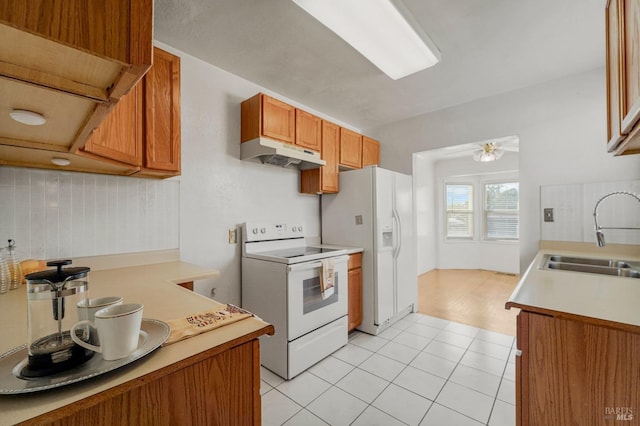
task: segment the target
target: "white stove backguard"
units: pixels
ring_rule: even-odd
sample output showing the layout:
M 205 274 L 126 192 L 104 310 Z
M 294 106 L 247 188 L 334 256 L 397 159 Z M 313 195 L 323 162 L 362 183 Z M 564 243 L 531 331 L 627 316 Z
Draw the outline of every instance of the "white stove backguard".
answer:
M 247 222 L 243 224 L 243 242 L 250 242 L 276 240 L 291 239 L 304 238 L 305 229 L 302 224 L 292 223 L 267 224 L 251 222 Z

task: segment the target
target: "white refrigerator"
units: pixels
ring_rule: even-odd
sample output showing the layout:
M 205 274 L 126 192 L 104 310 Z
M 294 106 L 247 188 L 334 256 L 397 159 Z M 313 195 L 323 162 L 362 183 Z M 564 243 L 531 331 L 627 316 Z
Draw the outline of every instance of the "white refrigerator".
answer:
M 357 329 L 375 335 L 407 314 L 417 310 L 417 277 L 414 232 L 412 182 L 411 176 L 376 167 L 367 167 L 340 173 L 339 193 L 321 195 L 322 215 L 322 244 L 360 247 L 364 248 L 362 269 L 363 283 L 363 322 Z

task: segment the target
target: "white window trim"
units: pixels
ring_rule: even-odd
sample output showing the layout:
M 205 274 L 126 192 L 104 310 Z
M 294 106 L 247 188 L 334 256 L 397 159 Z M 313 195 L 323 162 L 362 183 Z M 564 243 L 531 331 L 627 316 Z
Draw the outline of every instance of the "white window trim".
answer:
M 477 174 L 465 176 L 450 176 L 440 177 L 438 186 L 440 193 L 439 198 L 443 204 L 436 211 L 436 220 L 441 224 L 439 228 L 438 237 L 442 244 L 468 244 L 472 243 L 481 244 L 519 246 L 521 240 L 508 240 L 484 239 L 483 236 L 485 232 L 484 215 L 484 186 L 491 183 L 514 182 L 520 182 L 519 172 L 506 171 L 487 174 L 488 175 Z M 474 193 L 474 210 L 473 237 L 447 237 L 446 233 L 447 221 L 446 208 L 447 204 L 446 195 L 446 184 L 472 185 Z M 482 214 L 477 214 L 479 210 Z
M 442 188 L 443 194 L 443 207 L 444 205 L 443 214 L 443 237 L 445 242 L 462 242 L 466 243 L 476 240 L 477 224 L 476 216 L 477 214 L 477 195 L 475 183 L 467 180 L 462 181 L 456 180 L 444 180 Z M 471 186 L 472 190 L 472 210 L 471 208 L 472 226 L 471 235 L 467 237 L 451 237 L 447 235 L 448 223 L 448 219 L 447 214 L 449 211 L 447 207 L 447 185 L 466 185 Z

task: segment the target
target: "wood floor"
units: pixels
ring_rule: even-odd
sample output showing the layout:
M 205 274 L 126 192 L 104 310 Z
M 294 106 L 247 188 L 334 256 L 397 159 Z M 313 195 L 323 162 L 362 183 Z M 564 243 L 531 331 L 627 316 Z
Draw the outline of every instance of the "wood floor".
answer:
M 418 276 L 418 312 L 436 317 L 458 322 L 485 329 L 515 336 L 517 309 L 505 310 L 504 305 L 519 281 L 519 276 L 483 270 L 433 270 Z

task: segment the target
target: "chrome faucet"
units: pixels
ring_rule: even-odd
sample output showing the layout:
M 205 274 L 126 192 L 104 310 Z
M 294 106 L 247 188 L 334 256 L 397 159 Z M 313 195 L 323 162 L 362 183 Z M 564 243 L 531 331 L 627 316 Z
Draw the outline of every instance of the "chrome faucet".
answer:
M 600 203 L 605 199 L 611 196 L 618 195 L 626 195 L 630 196 L 634 198 L 640 203 L 640 196 L 630 192 L 622 191 L 618 191 L 607 194 L 599 199 L 595 205 L 593 213 L 594 218 L 596 235 L 597 243 L 598 247 L 604 247 L 606 243 L 605 238 L 603 231 L 605 229 L 632 230 L 640 230 L 640 228 L 634 227 L 603 227 L 598 225 L 597 216 L 597 210 Z

